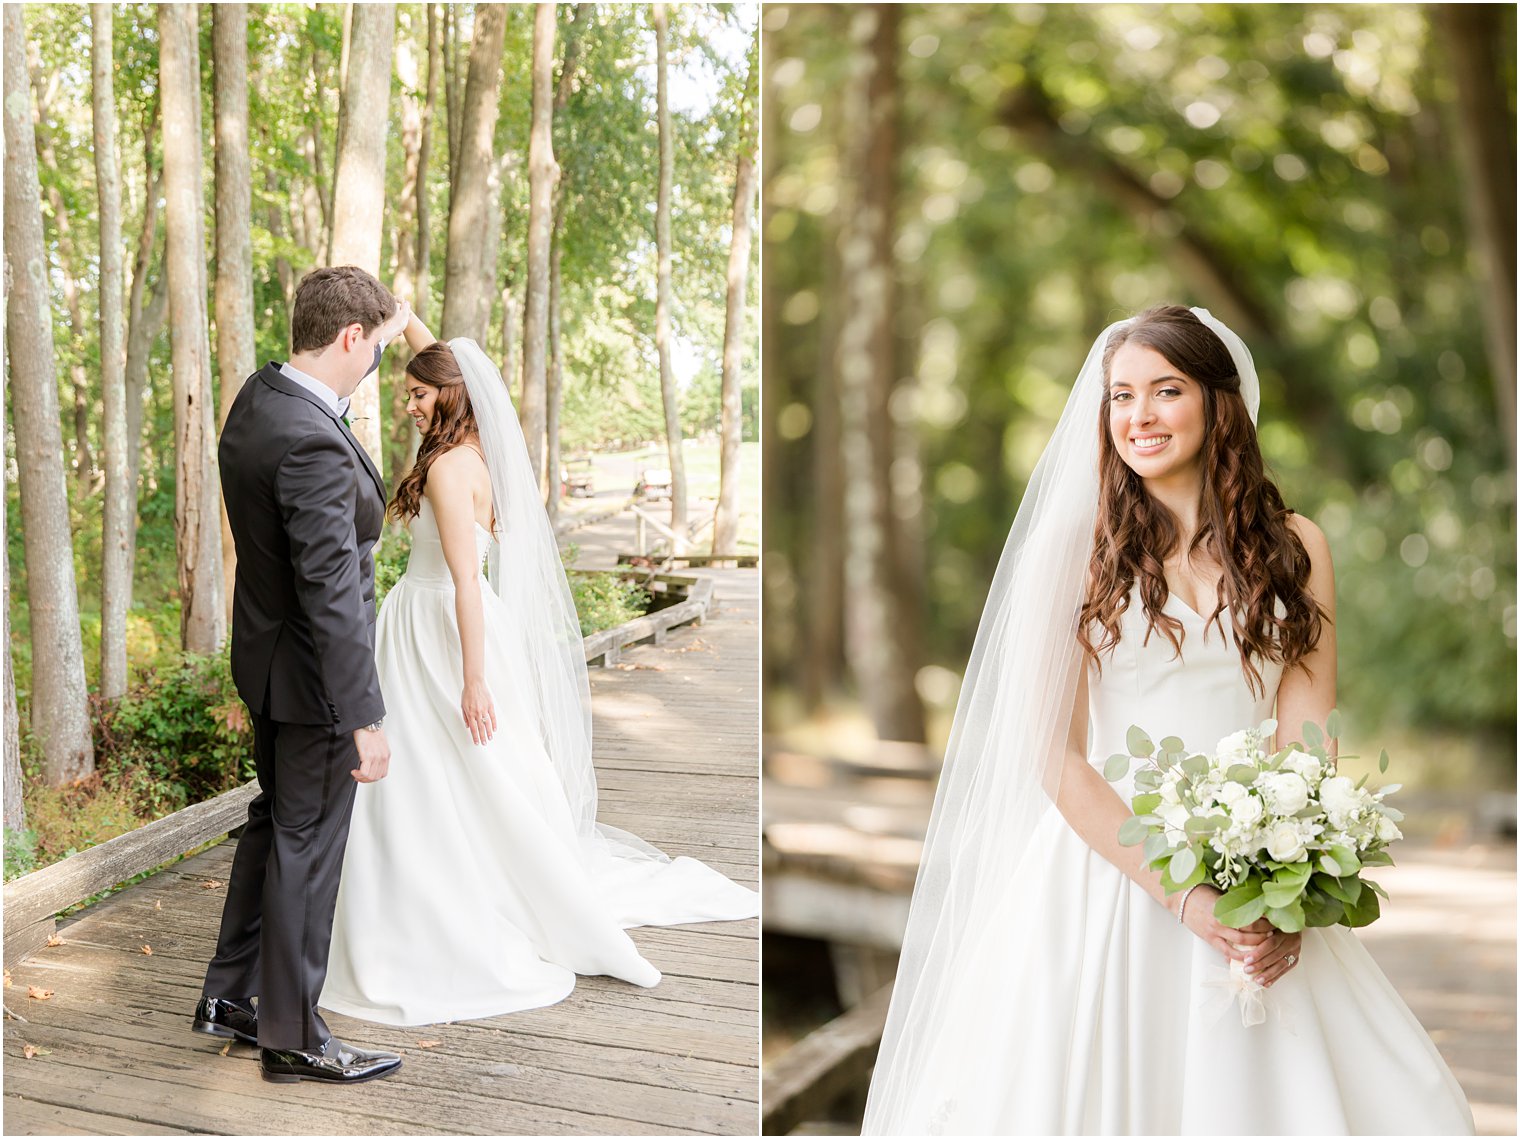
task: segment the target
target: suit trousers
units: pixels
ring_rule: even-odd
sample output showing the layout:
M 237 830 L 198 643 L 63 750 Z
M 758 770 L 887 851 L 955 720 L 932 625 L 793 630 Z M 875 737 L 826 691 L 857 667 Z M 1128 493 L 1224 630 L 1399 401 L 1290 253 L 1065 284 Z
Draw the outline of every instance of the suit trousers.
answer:
M 250 803 L 247 823 L 234 857 L 215 954 L 208 968 L 203 990 L 207 996 L 229 999 L 258 997 L 258 1038 L 264 1048 L 316 1050 L 332 1035 L 315 1008 L 325 980 L 337 894 L 357 783 L 349 773 L 360 765 L 351 733 L 336 734 L 330 726 L 286 724 L 258 714 L 252 716 L 260 793 Z

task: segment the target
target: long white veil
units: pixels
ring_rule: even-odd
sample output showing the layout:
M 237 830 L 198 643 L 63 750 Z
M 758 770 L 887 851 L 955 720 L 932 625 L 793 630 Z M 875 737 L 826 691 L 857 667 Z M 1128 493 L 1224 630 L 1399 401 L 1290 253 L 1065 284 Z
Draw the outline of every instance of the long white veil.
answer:
M 1009 961 L 1002 946 L 1040 935 L 1020 925 L 1015 914 L 991 913 L 992 884 L 1004 882 L 1026 855 L 1029 837 L 1056 794 L 1082 659 L 1075 634 L 1092 552 L 1098 495 L 1099 417 L 1104 389 L 1103 355 L 1110 336 L 1131 321 L 1111 323 L 1094 342 L 1018 509 L 993 580 L 963 682 L 920 864 L 891 1003 L 866 1107 L 863 1135 L 920 1131 L 936 1065 L 954 1053 L 960 1019 L 977 999 L 967 988 L 968 961 Z M 1192 312 L 1222 339 L 1235 364 L 1253 423 L 1259 406 L 1259 383 L 1249 351 L 1234 333 L 1201 308 Z M 996 977 L 982 976 L 977 983 L 996 984 Z
M 462 373 L 476 422 L 492 489 L 495 511 L 493 541 L 488 558 L 488 580 L 509 614 L 518 642 L 513 648 L 532 683 L 525 704 L 538 714 L 543 741 L 569 802 L 583 846 L 582 857 L 594 864 L 598 856 L 669 865 L 672 859 L 635 835 L 597 821 L 597 785 L 593 764 L 590 690 L 578 615 L 558 548 L 528 455 L 521 426 L 499 369 L 472 339 L 458 337 L 448 342 Z M 748 909 L 755 894 L 684 857 L 674 862 L 699 867 L 715 881 L 704 880 L 710 898 L 694 897 L 699 913 L 679 920 L 702 920 Z M 666 905 L 664 896 L 653 906 L 630 894 L 628 914 L 640 913 L 648 924 L 669 924 L 682 909 Z M 679 876 L 667 875 L 653 885 L 674 884 Z

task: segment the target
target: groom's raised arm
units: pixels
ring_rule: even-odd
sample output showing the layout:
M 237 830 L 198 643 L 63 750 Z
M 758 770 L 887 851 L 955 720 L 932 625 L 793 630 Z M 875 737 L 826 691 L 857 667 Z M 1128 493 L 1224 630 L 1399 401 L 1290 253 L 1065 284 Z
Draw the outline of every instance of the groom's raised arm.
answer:
M 298 440 L 281 460 L 274 483 L 289 541 L 297 593 L 310 624 L 316 655 L 336 733 L 351 732 L 385 715 L 369 632 L 370 621 L 363 600 L 355 525 L 355 477 L 350 448 L 343 439 L 317 431 Z

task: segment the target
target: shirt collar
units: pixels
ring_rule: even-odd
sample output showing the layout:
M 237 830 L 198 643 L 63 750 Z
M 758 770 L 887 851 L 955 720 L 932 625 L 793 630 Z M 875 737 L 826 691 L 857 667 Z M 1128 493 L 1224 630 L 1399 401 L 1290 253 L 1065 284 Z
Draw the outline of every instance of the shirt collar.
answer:
M 336 415 L 340 417 L 346 415 L 351 401 L 348 397 L 340 398 L 334 390 L 325 383 L 298 369 L 287 361 L 278 365 L 285 376 L 315 395 Z

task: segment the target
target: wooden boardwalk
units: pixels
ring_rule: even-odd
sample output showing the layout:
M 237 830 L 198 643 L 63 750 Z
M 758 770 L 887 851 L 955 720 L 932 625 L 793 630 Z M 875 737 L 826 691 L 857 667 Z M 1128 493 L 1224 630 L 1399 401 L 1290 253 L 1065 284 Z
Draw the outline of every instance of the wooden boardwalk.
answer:
M 758 920 L 630 931 L 665 980 L 649 991 L 602 977 L 581 978 L 571 998 L 548 1008 L 486 1020 L 401 1029 L 328 1014 L 334 1033 L 359 1045 L 401 1051 L 406 1061 L 397 1076 L 352 1088 L 264 1083 L 257 1072 L 257 1049 L 190 1033 L 189 1024 L 215 937 L 234 842 L 230 839 L 84 911 L 60 931 L 63 941 L 11 970 L 4 1003 L 27 1022 L 5 1021 L 4 1128 L 6 1134 L 755 1134 L 758 1126 Z M 716 571 L 717 595 L 708 624 L 673 631 L 663 645 L 625 649 L 620 668 L 591 671 L 602 820 L 638 834 L 673 855 L 692 854 L 751 887 L 758 881 L 758 595 L 756 571 Z M 45 1001 L 28 997 L 29 987 L 53 991 Z

